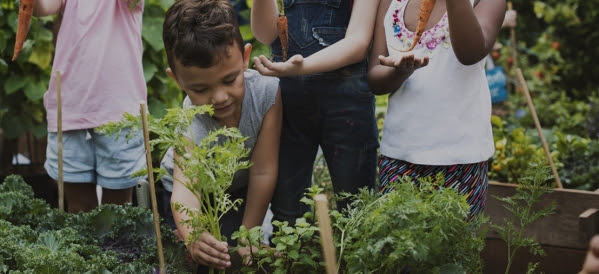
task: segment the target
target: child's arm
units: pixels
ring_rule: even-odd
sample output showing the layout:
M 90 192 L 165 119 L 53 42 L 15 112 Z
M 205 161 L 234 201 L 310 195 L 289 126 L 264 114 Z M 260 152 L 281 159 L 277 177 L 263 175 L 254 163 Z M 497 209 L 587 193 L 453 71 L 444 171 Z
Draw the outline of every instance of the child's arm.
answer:
M 276 22 L 278 15 L 278 10 L 276 0 L 253 0 L 251 10 L 251 15 L 250 22 L 252 31 L 257 40 L 264 44 L 269 45 L 278 37 Z
M 215 268 L 220 269 L 224 269 L 230 265 L 230 257 L 228 254 L 228 244 L 217 240 L 214 236 L 207 232 L 203 232 L 200 240 L 190 243 L 187 248 L 195 262 Z M 176 163 L 173 168 L 173 189 L 171 199 L 171 203 L 180 203 L 192 208 L 200 208 L 200 202 L 192 192 L 183 184 L 189 180 L 184 176 Z M 173 217 L 179 232 L 184 240 L 189 236 L 191 229 L 180 222 L 189 218 L 185 213 L 179 212 L 173 207 L 172 209 Z M 175 151 L 174 156 L 174 162 L 177 163 L 178 156 Z
M 294 56 L 284 63 L 274 63 L 270 61 L 264 56 L 254 57 L 255 67 L 261 74 L 280 77 L 287 76 L 309 74 L 331 71 L 348 65 L 360 62 L 366 58 L 369 46 L 372 39 L 373 29 L 379 0 L 354 0 L 351 18 L 344 38 L 337 42 L 305 58 L 298 55 Z
M 473 8 L 469 0 L 446 0 L 451 43 L 456 56 L 461 63 L 465 65 L 472 65 L 483 59 L 487 55 L 494 45 L 496 38 L 502 25 L 506 10 L 506 4 L 504 0 L 490 1 L 479 1 Z
M 33 13 L 34 16 L 39 17 L 47 16 L 56 14 L 61 10 L 62 4 L 62 0 L 36 0 L 35 3 Z
M 415 58 L 414 54 L 408 53 L 400 57 L 390 57 L 388 52 L 384 27 L 384 17 L 392 0 L 381 0 L 378 9 L 376 24 L 374 30 L 374 39 L 369 62 L 368 82 L 373 93 L 379 95 L 391 93 L 398 89 L 409 76 L 417 69 L 427 65 L 429 60 L 428 57 L 420 58 Z
M 275 103 L 266 114 L 263 121 L 251 159 L 253 164 L 250 168 L 250 177 L 245 209 L 242 223 L 247 229 L 261 225 L 272 197 L 276 183 L 278 171 L 279 145 L 282 122 L 282 103 L 279 89 L 276 96 Z

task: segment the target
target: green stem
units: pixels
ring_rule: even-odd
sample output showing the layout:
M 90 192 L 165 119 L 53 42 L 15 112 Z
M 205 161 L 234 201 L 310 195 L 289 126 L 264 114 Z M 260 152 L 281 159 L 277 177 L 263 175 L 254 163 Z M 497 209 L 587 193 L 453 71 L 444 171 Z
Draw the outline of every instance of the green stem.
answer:
M 277 4 L 279 15 L 279 16 L 283 16 L 285 15 L 284 4 L 283 0 L 277 0 Z

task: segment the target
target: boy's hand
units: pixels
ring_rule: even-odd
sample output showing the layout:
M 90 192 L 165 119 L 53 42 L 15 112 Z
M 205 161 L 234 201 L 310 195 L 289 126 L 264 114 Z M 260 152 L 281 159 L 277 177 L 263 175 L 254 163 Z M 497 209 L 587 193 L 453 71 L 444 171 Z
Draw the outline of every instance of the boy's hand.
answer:
M 228 251 L 228 246 L 227 242 L 222 242 L 217 240 L 214 236 L 207 232 L 203 232 L 199 240 L 195 241 L 187 246 L 188 249 L 194 261 L 200 264 L 208 266 L 216 269 L 223 270 L 231 265 L 230 258 Z
M 417 58 L 412 54 L 407 54 L 402 56 L 379 56 L 379 60 L 381 65 L 392 67 L 402 74 L 407 73 L 412 73 L 416 70 L 429 64 L 429 57 Z
M 252 254 L 256 254 L 259 250 L 259 248 L 254 246 L 252 247 L 246 246 L 238 249 L 237 248 L 237 252 L 240 256 L 244 265 L 248 266 L 252 265 Z
M 583 267 L 583 268 L 580 273 L 581 274 L 588 274 L 599 273 L 599 236 L 594 236 L 591 240 L 589 245 L 589 249 L 587 253 Z
M 295 55 L 285 62 L 273 62 L 263 55 L 258 57 L 254 57 L 254 67 L 261 75 L 280 77 L 299 75 L 302 74 L 303 64 L 303 56 L 299 55 Z

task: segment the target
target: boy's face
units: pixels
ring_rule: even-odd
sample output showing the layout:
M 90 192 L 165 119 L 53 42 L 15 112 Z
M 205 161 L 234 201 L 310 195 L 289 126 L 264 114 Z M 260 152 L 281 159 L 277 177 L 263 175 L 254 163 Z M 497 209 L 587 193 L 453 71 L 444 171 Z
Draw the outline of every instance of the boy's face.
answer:
M 208 68 L 203 68 L 192 66 L 185 67 L 181 65 L 179 61 L 174 60 L 176 76 L 170 68 L 167 69 L 167 74 L 175 80 L 180 88 L 184 90 L 194 105 L 202 105 L 209 104 L 213 105 L 214 111 L 213 117 L 219 124 L 231 127 L 237 127 L 241 116 L 242 103 L 245 95 L 245 85 L 244 72 L 247 68 L 251 51 L 251 46 L 246 45 L 243 56 L 236 45 L 228 47 L 226 52 L 217 63 Z

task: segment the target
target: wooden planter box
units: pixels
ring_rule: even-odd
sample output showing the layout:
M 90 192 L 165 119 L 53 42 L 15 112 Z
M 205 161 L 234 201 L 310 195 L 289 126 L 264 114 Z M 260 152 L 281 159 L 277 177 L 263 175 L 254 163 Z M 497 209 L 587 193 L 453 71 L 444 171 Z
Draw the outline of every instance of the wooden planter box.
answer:
M 526 230 L 526 235 L 534 237 L 542 246 L 546 252 L 547 256 L 532 256 L 527 248 L 520 248 L 511 267 L 510 273 L 525 273 L 529 262 L 541 262 L 537 272 L 552 273 L 577 273 L 581 270 L 591 237 L 599 232 L 599 190 L 594 192 L 568 189 L 556 189 L 551 193 L 545 194 L 538 206 L 546 206 L 553 200 L 556 204 L 556 209 L 554 214 L 543 218 L 530 225 Z M 507 245 L 492 228 L 487 235 L 485 248 L 482 254 L 485 265 L 485 273 L 504 273 L 507 263 Z M 510 217 L 511 213 L 503 207 L 503 203 L 494 197 L 505 197 L 514 195 L 517 185 L 505 183 L 490 182 L 487 203 L 485 209 L 485 214 L 490 217 L 490 221 L 495 224 L 504 224 L 503 219 Z

